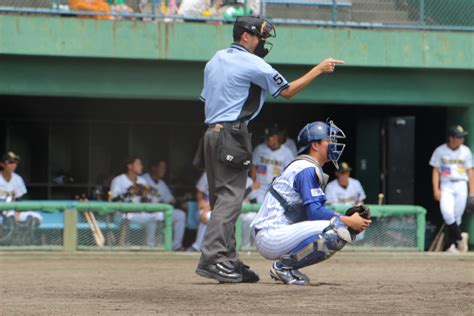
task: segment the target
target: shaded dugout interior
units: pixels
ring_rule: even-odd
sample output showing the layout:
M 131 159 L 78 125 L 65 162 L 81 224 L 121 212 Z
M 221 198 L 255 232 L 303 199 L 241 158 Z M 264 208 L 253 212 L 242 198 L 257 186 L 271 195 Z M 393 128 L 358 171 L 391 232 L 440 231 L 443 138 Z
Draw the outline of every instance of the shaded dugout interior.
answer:
M 2 151 L 13 150 L 23 157 L 17 172 L 25 178 L 32 199 L 71 199 L 80 194 L 90 195 L 95 188 L 102 187 L 105 191 L 111 178 L 124 171 L 124 159 L 128 154 L 142 156 L 146 169 L 156 159 L 168 160 L 169 169 L 166 179 L 176 195 L 195 194 L 194 186 L 201 172 L 190 166 L 198 140 L 204 129 L 203 118 L 203 106 L 202 102 L 158 100 L 140 100 L 46 97 L 2 96 L 0 101 L 4 105 L 0 122 L 0 147 Z M 441 220 L 437 204 L 432 200 L 431 183 L 431 169 L 428 162 L 433 150 L 445 140 L 447 107 L 411 106 L 343 105 L 267 103 L 262 112 L 250 125 L 254 145 L 263 141 L 262 134 L 265 127 L 276 124 L 287 129 L 291 138 L 295 139 L 300 128 L 309 121 L 332 119 L 343 129 L 347 136 L 345 151 L 341 159 L 348 162 L 353 168 L 353 176 L 361 181 L 366 191 L 368 203 L 377 203 L 377 195 L 384 191 L 387 203 L 393 203 L 388 193 L 388 179 L 397 179 L 399 187 L 412 187 L 412 200 L 404 193 L 397 199 L 396 203 L 421 205 L 428 209 L 428 220 L 438 224 Z M 413 120 L 413 129 L 396 134 L 388 141 L 386 134 L 388 121 L 393 118 L 405 118 Z M 394 162 L 403 169 L 414 170 L 410 179 L 388 169 L 387 161 Z M 335 168 L 328 163 L 324 170 L 333 177 Z M 390 145 L 404 150 L 389 151 Z M 387 156 L 388 151 L 393 157 Z

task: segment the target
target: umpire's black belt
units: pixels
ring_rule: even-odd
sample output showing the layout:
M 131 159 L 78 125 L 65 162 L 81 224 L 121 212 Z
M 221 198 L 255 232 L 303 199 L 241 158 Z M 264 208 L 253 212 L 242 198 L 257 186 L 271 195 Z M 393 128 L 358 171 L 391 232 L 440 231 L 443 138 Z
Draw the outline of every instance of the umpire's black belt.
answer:
M 207 126 L 210 128 L 222 128 L 224 127 L 231 128 L 239 130 L 243 127 L 246 127 L 246 123 L 245 122 L 237 121 L 233 121 L 229 122 L 221 122 L 210 124 Z

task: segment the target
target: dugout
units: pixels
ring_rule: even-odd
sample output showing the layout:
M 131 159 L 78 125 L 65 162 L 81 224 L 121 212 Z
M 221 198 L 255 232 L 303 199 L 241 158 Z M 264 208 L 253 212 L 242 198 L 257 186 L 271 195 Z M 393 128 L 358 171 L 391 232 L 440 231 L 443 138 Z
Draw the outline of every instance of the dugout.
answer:
M 192 191 L 199 173 L 189 165 L 202 129 L 202 105 L 197 98 L 202 87 L 202 71 L 206 62 L 218 49 L 228 46 L 231 36 L 231 26 L 187 23 L 167 24 L 124 21 L 110 22 L 51 17 L 0 16 L 0 23 L 9 31 L 0 46 L 0 101 L 2 105 L 0 120 L 0 149 L 13 149 L 25 158 L 18 171 L 26 178 L 32 198 L 66 199 L 89 190 L 121 171 L 121 159 L 128 154 L 142 154 L 146 166 L 151 159 L 164 158 L 169 162 L 168 180 L 177 195 Z M 403 177 L 413 185 L 413 201 L 429 210 L 428 220 L 439 221 L 439 213 L 431 197 L 429 157 L 436 146 L 443 142 L 446 126 L 459 122 L 474 133 L 474 60 L 471 45 L 474 35 L 470 33 L 337 29 L 281 26 L 268 60 L 289 80 L 295 79 L 316 62 L 328 56 L 345 58 L 347 65 L 337 69 L 336 73 L 322 78 L 291 101 L 271 100 L 251 127 L 256 137 L 265 126 L 275 123 L 286 126 L 293 137 L 306 121 L 332 117 L 348 135 L 348 146 L 343 158 L 354 167 L 354 175 L 362 181 L 367 192 L 369 202 L 374 202 L 379 191 L 387 190 L 387 178 L 381 179 L 381 171 L 386 176 L 388 144 L 383 132 L 391 118 L 413 118 L 413 128 L 410 133 L 395 138 L 398 144 L 412 144 L 413 153 L 403 151 L 397 161 L 411 160 L 415 167 L 411 178 Z M 53 180 L 61 171 L 74 175 L 73 183 L 57 183 Z M 468 137 L 468 144 L 474 149 L 474 137 Z M 474 230 L 471 234 L 471 244 L 474 240 Z
M 76 195 L 89 194 L 97 187 L 107 187 L 109 179 L 124 171 L 123 160 L 127 155 L 134 154 L 141 156 L 146 168 L 154 159 L 167 159 L 169 166 L 167 181 L 177 195 L 194 194 L 194 186 L 201 172 L 190 166 L 195 148 L 203 129 L 203 104 L 198 101 L 142 100 L 29 96 L 2 96 L 0 100 L 5 106 L 0 124 L 3 136 L 0 142 L 2 151 L 10 148 L 20 154 L 23 159 L 17 171 L 26 179 L 31 199 L 73 199 Z M 366 191 L 368 203 L 377 203 L 377 195 L 381 192 L 385 193 L 387 203 L 418 204 L 429 210 L 428 220 L 440 221 L 436 203 L 431 198 L 431 169 L 427 164 L 433 149 L 444 141 L 447 119 L 452 108 L 435 106 L 379 106 L 335 104 L 271 103 L 266 104 L 261 115 L 250 125 L 254 146 L 262 141 L 262 132 L 265 127 L 276 124 L 286 127 L 291 138 L 295 139 L 300 128 L 309 120 L 331 118 L 345 131 L 347 147 L 341 159 L 348 162 L 353 168 L 353 176 L 361 180 Z M 413 126 L 406 131 L 397 131 L 395 136 L 404 150 L 387 153 L 394 140 L 386 140 L 383 134 L 389 121 L 394 118 L 413 119 Z M 400 198 L 390 196 L 388 178 L 404 178 L 402 182 L 394 184 L 407 190 Z M 415 169 L 409 176 L 392 174 L 387 165 L 391 159 L 397 161 L 400 170 L 408 168 Z M 332 178 L 335 169 L 330 163 L 324 167 Z M 59 180 L 60 176 L 69 176 L 67 180 Z

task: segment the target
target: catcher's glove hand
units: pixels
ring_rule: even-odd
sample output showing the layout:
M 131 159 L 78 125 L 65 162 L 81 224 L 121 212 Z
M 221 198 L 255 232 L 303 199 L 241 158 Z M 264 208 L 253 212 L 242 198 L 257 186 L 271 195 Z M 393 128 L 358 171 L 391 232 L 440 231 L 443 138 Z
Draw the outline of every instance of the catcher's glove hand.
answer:
M 345 216 L 351 216 L 355 213 L 359 213 L 360 216 L 365 219 L 370 219 L 371 215 L 370 210 L 367 206 L 363 205 L 358 205 L 360 206 L 354 206 L 350 208 L 346 211 Z M 352 238 L 352 240 L 354 240 L 356 235 L 361 232 L 356 231 L 349 227 L 348 228 Z
M 364 205 L 360 205 L 358 206 L 354 206 L 348 209 L 345 214 L 346 216 L 350 216 L 357 212 L 362 217 L 365 219 L 370 219 L 371 215 L 370 213 L 370 209 L 366 206 Z

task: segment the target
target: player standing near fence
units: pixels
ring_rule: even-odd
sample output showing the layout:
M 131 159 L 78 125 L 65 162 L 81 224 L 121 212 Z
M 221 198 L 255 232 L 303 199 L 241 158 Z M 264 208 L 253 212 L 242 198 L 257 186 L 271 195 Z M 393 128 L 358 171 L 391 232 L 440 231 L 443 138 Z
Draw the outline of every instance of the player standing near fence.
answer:
M 233 34 L 234 43 L 228 48 L 218 51 L 206 65 L 204 73 L 204 86 L 200 98 L 205 104 L 205 122 L 208 126 L 204 139 L 202 148 L 209 185 L 209 199 L 213 214 L 209 222 L 202 247 L 202 254 L 196 271 L 198 275 L 224 282 L 234 283 L 243 282 L 258 282 L 259 276 L 240 261 L 237 254 L 234 227 L 239 214 L 244 196 L 247 171 L 251 161 L 251 142 L 247 127 L 248 122 L 257 116 L 261 109 L 267 94 L 289 98 L 297 94 L 321 74 L 334 72 L 335 65 L 344 62 L 330 58 L 323 61 L 301 77 L 290 83 L 277 71 L 262 59 L 269 53 L 267 38 L 275 35 L 275 30 L 271 23 L 266 20 L 250 16 L 237 18 L 234 25 Z
M 441 145 L 435 149 L 430 160 L 430 164 L 433 168 L 432 173 L 432 182 L 434 199 L 440 202 L 440 209 L 445 223 L 447 227 L 447 237 L 445 245 L 445 249 L 449 252 L 468 252 L 468 233 L 461 233 L 460 226 L 463 214 L 466 207 L 468 188 L 470 198 L 474 200 L 474 177 L 472 167 L 472 153 L 470 149 L 464 145 L 464 138 L 468 133 L 460 125 L 449 128 L 447 143 Z

